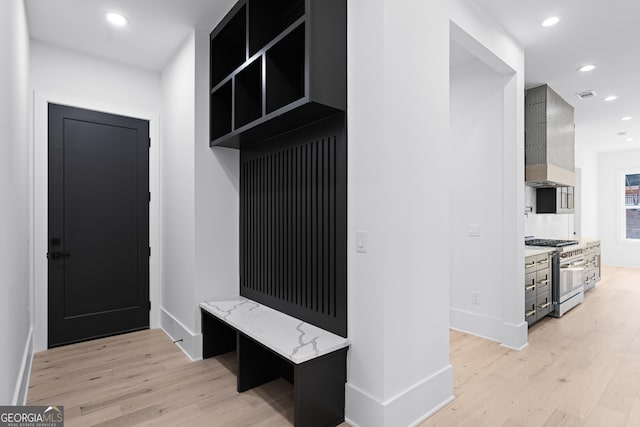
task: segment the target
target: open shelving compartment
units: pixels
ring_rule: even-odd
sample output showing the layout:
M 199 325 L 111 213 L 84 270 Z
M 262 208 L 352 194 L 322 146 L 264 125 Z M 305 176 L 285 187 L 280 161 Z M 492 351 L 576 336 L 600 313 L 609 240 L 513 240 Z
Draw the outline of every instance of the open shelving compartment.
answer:
M 263 115 L 262 76 L 262 57 L 258 57 L 234 76 L 235 82 L 234 128 L 237 129 L 253 121 L 258 119 Z
M 306 125 L 346 110 L 346 0 L 240 0 L 211 34 L 211 125 L 210 145 L 237 148 L 272 138 L 291 129 Z
M 247 30 L 246 26 L 247 20 L 247 4 L 239 3 L 229 14 L 217 28 L 211 33 L 210 50 L 210 83 L 212 88 L 216 86 L 247 60 Z
M 211 116 L 210 119 L 210 129 L 211 137 L 214 139 L 224 136 L 232 131 L 232 81 L 230 80 L 218 88 L 211 94 L 210 109 Z
M 266 51 L 266 114 L 271 113 L 305 96 L 305 25 L 301 24 Z
M 270 1 L 252 1 L 249 6 L 249 55 L 251 56 L 258 52 L 305 14 L 305 0 L 272 0 Z

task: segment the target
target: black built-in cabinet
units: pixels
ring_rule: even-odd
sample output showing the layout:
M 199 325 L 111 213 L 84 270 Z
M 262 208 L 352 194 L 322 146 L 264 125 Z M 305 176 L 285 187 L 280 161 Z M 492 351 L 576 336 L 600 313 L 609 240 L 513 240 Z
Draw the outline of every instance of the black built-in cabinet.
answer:
M 210 75 L 210 145 L 237 148 L 265 140 L 301 126 L 320 120 L 346 110 L 346 0 L 240 0 L 211 34 Z
M 346 92 L 346 0 L 240 0 L 210 35 L 210 146 L 240 148 L 240 294 L 342 336 L 347 334 L 346 250 L 347 174 Z

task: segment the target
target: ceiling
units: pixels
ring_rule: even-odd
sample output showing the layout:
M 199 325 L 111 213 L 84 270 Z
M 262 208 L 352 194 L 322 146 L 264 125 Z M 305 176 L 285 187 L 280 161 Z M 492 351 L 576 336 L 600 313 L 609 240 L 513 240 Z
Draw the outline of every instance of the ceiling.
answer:
M 576 149 L 592 149 L 601 151 L 634 148 L 640 148 L 640 57 L 637 44 L 640 40 L 640 2 L 633 0 L 534 0 L 475 0 L 509 32 L 516 38 L 525 49 L 525 79 L 528 88 L 546 83 L 575 107 L 576 137 Z M 549 16 L 561 16 L 560 22 L 552 27 L 542 27 L 541 22 Z M 581 100 L 574 94 L 588 90 L 596 91 L 597 97 Z M 587 73 L 577 72 L 577 68 L 588 63 L 597 64 L 597 69 Z M 603 102 L 607 95 L 617 95 L 618 99 L 611 102 Z M 632 116 L 632 121 L 620 121 L 624 116 Z M 627 132 L 622 137 L 618 132 Z M 628 143 L 627 138 L 635 139 Z
M 640 40 L 640 26 L 636 22 L 640 15 L 640 2 L 632 0 L 534 0 L 466 0 L 477 2 L 525 48 L 526 80 L 528 88 L 545 82 L 575 107 L 577 147 L 601 150 L 623 149 L 640 147 L 640 60 L 635 43 Z M 152 70 L 160 71 L 194 27 L 207 31 L 233 6 L 234 0 L 25 0 L 31 35 L 34 39 Z M 124 28 L 111 28 L 105 23 L 104 14 L 109 11 L 122 12 L 132 24 Z M 545 28 L 539 24 L 551 15 L 560 15 L 561 21 L 557 26 Z M 590 73 L 580 73 L 575 70 L 584 63 L 595 63 L 598 67 Z M 574 93 L 592 90 L 599 96 L 586 100 L 579 100 Z M 607 103 L 602 100 L 611 93 L 618 96 L 618 100 Z M 466 61 L 463 51 L 455 60 Z M 629 121 L 620 121 L 625 116 L 634 117 Z M 623 137 L 618 132 L 627 132 Z
M 219 21 L 233 5 L 236 0 L 25 0 L 29 29 L 32 38 L 38 40 L 143 68 L 160 71 L 194 28 L 202 29 L 210 33 L 213 24 Z M 128 19 L 130 25 L 120 28 L 112 27 L 104 20 L 107 12 L 118 12 Z

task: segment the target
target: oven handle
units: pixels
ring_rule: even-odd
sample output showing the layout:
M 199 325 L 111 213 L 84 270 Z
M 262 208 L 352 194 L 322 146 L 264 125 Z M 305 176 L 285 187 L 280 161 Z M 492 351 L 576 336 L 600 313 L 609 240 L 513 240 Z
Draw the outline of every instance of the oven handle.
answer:
M 585 259 L 583 258 L 579 258 L 581 259 L 574 260 L 570 262 L 566 263 L 561 263 L 560 266 L 561 269 L 572 268 L 584 268 L 587 264 Z

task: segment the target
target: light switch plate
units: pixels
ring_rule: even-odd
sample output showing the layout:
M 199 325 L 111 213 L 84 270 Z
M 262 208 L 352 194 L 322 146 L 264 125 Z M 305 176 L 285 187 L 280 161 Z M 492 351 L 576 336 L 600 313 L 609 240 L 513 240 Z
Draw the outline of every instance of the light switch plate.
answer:
M 367 232 L 365 231 L 356 231 L 356 252 L 362 253 L 366 253 L 367 251 Z

